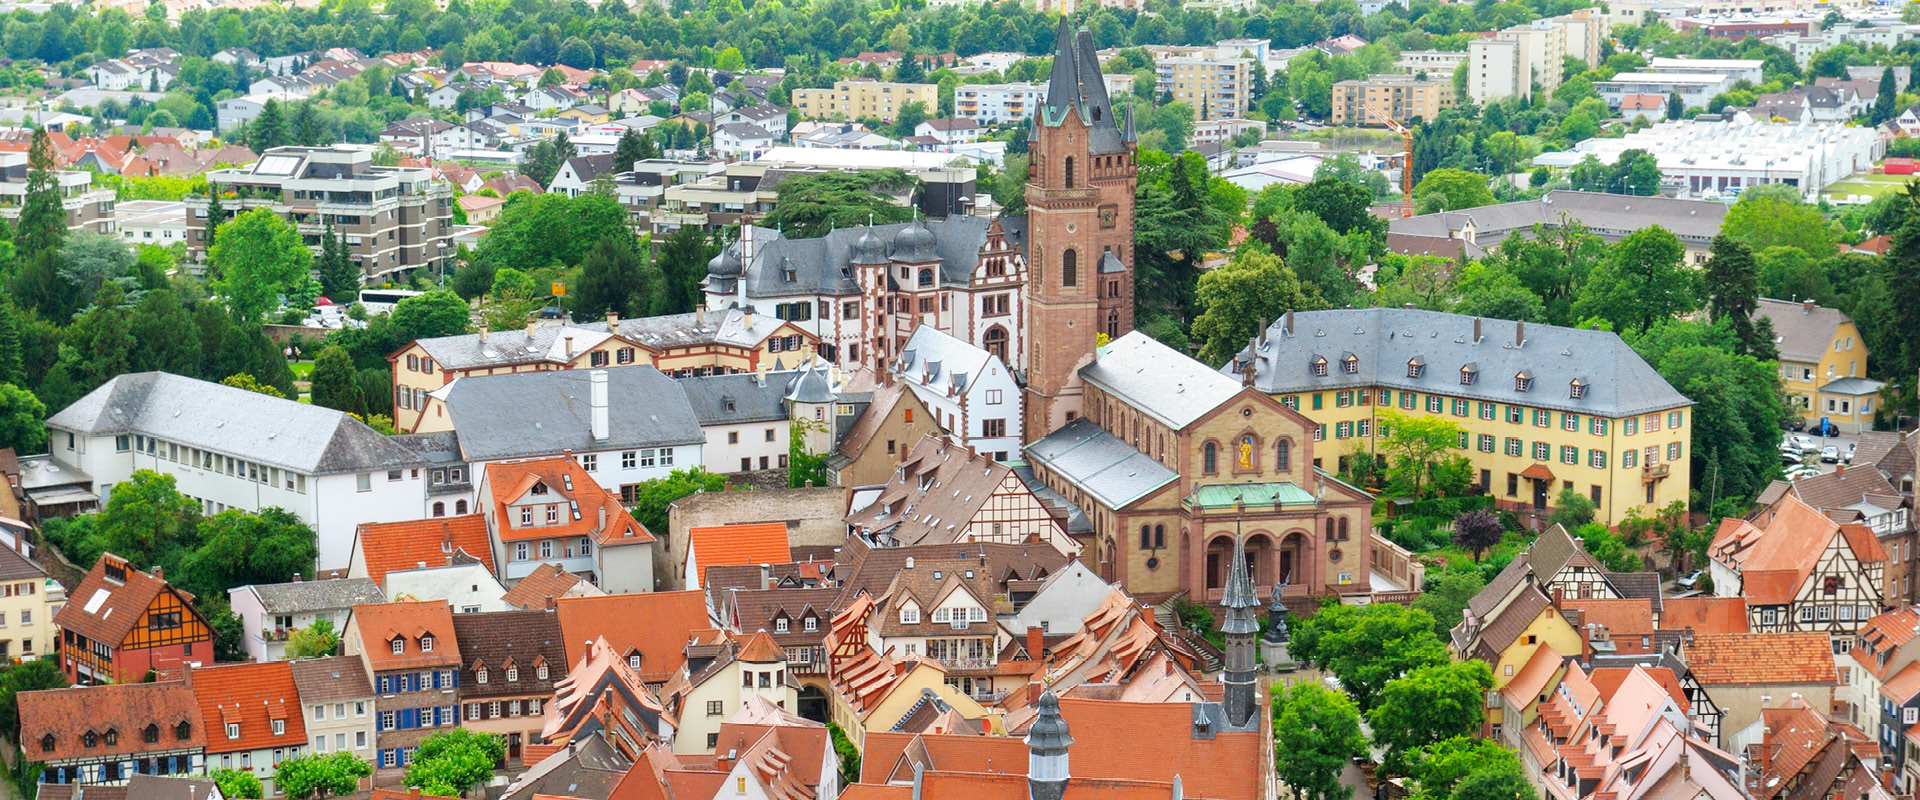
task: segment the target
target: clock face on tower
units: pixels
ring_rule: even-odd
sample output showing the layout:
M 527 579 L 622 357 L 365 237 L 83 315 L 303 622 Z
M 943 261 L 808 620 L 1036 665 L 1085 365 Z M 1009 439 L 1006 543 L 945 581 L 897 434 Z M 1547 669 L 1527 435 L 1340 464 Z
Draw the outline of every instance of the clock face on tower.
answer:
M 1102 229 L 1111 229 L 1117 226 L 1118 211 L 1117 206 L 1112 205 L 1102 206 L 1099 210 L 1099 224 Z

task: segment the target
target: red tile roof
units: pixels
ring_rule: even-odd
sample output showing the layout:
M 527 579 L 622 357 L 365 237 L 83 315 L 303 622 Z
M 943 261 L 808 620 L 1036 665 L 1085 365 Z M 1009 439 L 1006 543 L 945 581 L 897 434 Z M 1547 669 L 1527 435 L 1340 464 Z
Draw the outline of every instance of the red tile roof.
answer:
M 418 789 L 411 789 L 403 792 L 385 789 L 373 789 L 369 800 L 460 800 L 456 798 L 451 798 L 442 796 L 421 794 Z
M 1794 684 L 1836 684 L 1837 676 L 1830 635 L 1823 632 L 1800 632 L 1796 633 L 1746 633 L 1697 635 L 1685 648 L 1684 655 L 1697 680 L 1703 684 L 1752 684 L 1771 685 Z
M 364 656 L 373 672 L 428 667 L 458 667 L 462 661 L 450 605 L 442 601 L 410 601 L 353 606 L 349 623 L 357 627 Z M 394 653 L 390 643 L 401 637 L 405 638 L 400 653 Z M 431 637 L 431 651 L 425 650 L 427 637 Z
M 637 545 L 655 542 L 654 536 L 621 505 L 618 498 L 596 483 L 592 475 L 570 456 L 490 463 L 486 468 L 486 484 L 491 487 L 492 497 L 484 499 L 493 518 L 494 526 L 502 542 L 510 542 L 590 535 L 599 546 Z M 540 502 L 560 505 L 559 523 L 543 525 L 544 517 L 536 514 L 536 525 L 518 528 L 518 520 L 509 518 L 508 506 L 531 493 L 546 495 Z M 570 513 L 569 502 L 577 504 L 577 515 Z
M 717 565 L 785 564 L 793 561 L 785 522 L 773 522 L 732 525 L 691 527 L 688 533 L 688 552 L 701 571 L 699 578 L 702 586 L 706 585 L 706 570 Z
M 150 752 L 161 749 L 203 749 L 207 741 L 193 687 L 187 679 L 147 683 L 133 683 L 24 692 L 18 695 L 22 740 L 34 758 L 46 761 Z M 143 732 L 148 725 L 158 726 L 160 742 L 156 745 L 143 742 Z M 86 748 L 82 739 L 89 730 L 98 737 L 95 748 Z M 41 744 L 47 735 L 53 737 L 53 750 L 43 751 Z M 116 742 L 108 745 L 104 738 L 107 732 L 114 731 Z M 183 741 L 176 736 L 184 722 L 188 735 Z
M 1747 603 L 1744 598 L 1734 597 L 1729 598 L 1701 596 L 1686 598 L 1669 598 L 1663 601 L 1660 630 L 1681 631 L 1690 628 L 1697 634 L 1745 633 L 1749 631 Z
M 1265 753 L 1259 732 L 1219 732 L 1211 739 L 1195 739 L 1190 733 L 1194 722 L 1190 703 L 1133 703 L 1061 698 L 1061 712 L 1075 741 L 1070 755 L 1074 775 L 1092 778 L 1121 778 L 1167 782 L 1180 775 L 1188 795 L 1223 800 L 1251 800 L 1262 796 L 1262 771 L 1249 766 L 1272 756 Z M 1151 738 L 1152 747 L 1141 746 L 1144 732 L 1160 732 Z
M 403 522 L 362 524 L 355 535 L 368 578 L 383 586 L 386 572 L 416 569 L 423 562 L 430 566 L 445 565 L 449 556 L 462 551 L 477 558 L 491 571 L 494 563 L 490 538 L 484 516 L 478 514 Z
M 533 571 L 518 581 L 502 598 L 511 609 L 525 610 L 545 609 L 548 598 L 556 599 L 567 596 L 586 579 L 567 571 L 555 563 L 547 562 L 535 567 Z M 600 594 L 596 587 L 589 586 L 580 588 L 593 590 L 588 594 Z
M 1611 703 L 1615 694 L 1636 668 L 1597 668 L 1590 673 L 1590 681 L 1599 690 L 1601 699 L 1606 702 Z M 1660 667 L 1644 667 L 1635 667 L 1644 670 L 1647 675 L 1660 685 L 1677 704 L 1682 711 L 1689 711 L 1690 703 L 1678 678 L 1671 669 Z
M 640 674 L 643 681 L 655 684 L 667 680 L 686 662 L 685 647 L 694 634 L 711 635 L 715 630 L 709 619 L 703 592 L 691 591 L 642 593 L 589 597 L 564 598 L 557 600 L 557 608 L 569 662 L 576 664 L 589 651 L 593 637 L 604 637 L 616 652 L 623 655 L 637 649 L 642 656 Z
M 744 642 L 739 645 L 739 651 L 735 656 L 737 660 L 752 663 L 772 663 L 786 660 L 784 650 L 775 643 L 771 635 L 763 629 L 748 636 Z
M 207 753 L 218 753 L 281 747 L 298 747 L 306 743 L 304 716 L 289 661 L 270 662 L 209 667 L 194 670 L 194 690 L 207 734 Z M 228 738 L 226 725 L 238 724 L 238 738 Z M 284 727 L 277 735 L 272 728 L 276 719 Z
M 171 592 L 179 596 L 186 613 L 198 618 L 198 612 L 191 610 L 193 595 L 172 587 L 163 579 L 133 568 L 125 559 L 111 553 L 104 553 L 75 589 L 68 593 L 69 602 L 54 616 L 54 624 L 61 628 L 118 648 L 143 617 L 143 613 L 164 593 Z M 107 577 L 108 568 L 115 569 L 115 577 Z
M 1863 563 L 1885 562 L 1886 554 L 1870 531 L 1859 525 L 1841 526 L 1790 492 L 1759 516 L 1765 523 L 1756 536 L 1751 525 L 1724 519 L 1709 549 L 1710 556 L 1735 567 L 1740 572 L 1742 592 L 1750 604 L 1777 605 L 1791 603 L 1816 568 L 1824 552 L 1835 536 L 1842 536 L 1857 560 Z

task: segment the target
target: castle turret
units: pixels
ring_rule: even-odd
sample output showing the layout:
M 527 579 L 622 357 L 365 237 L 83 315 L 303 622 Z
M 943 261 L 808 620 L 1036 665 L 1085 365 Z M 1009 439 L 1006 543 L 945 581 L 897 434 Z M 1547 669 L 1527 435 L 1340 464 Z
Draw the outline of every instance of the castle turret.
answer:
M 1042 694 L 1038 703 L 1038 715 L 1030 727 L 1025 740 L 1029 748 L 1029 767 L 1028 771 L 1030 800 L 1063 800 L 1069 779 L 1068 748 L 1073 742 L 1066 722 L 1060 713 L 1058 699 L 1050 688 Z

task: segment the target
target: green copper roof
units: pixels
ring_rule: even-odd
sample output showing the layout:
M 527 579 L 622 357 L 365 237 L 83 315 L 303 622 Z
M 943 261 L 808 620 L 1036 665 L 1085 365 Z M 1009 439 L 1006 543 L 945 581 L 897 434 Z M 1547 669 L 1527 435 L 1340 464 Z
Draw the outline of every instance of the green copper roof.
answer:
M 1202 508 L 1229 508 L 1241 503 L 1251 506 L 1294 505 L 1312 505 L 1318 501 L 1313 495 L 1301 487 L 1291 482 L 1273 482 L 1269 483 L 1226 484 L 1203 486 L 1184 500 L 1189 507 Z

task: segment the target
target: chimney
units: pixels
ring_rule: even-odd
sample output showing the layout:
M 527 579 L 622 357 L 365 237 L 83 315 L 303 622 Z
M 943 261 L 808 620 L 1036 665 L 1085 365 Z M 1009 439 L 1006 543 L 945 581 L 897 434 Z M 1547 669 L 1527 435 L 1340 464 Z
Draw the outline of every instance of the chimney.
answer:
M 763 563 L 759 564 L 760 584 L 760 589 L 768 589 L 773 588 L 773 581 L 770 564 Z
M 606 506 L 604 503 L 599 507 L 598 514 L 598 529 L 604 531 L 607 526 L 607 513 Z
M 702 327 L 705 325 L 705 314 L 706 310 L 704 304 L 696 305 L 695 318 L 695 328 Z
M 1042 629 L 1038 626 L 1029 626 L 1026 630 L 1026 647 L 1030 660 L 1037 661 L 1044 661 L 1044 637 Z
M 1294 311 L 1290 308 L 1286 313 L 1284 327 L 1284 331 L 1286 335 L 1291 336 L 1294 331 Z
M 426 566 L 426 562 L 422 560 L 416 562 L 416 568 L 420 569 L 424 569 Z
M 528 340 L 528 344 L 531 345 L 537 326 L 537 318 L 528 321 L 525 332 Z
M 614 310 L 608 310 L 606 317 L 609 334 L 620 335 L 619 323 L 620 325 L 620 319 L 618 311 Z
M 1846 464 L 1844 462 L 1836 464 L 1836 474 L 1843 478 L 1846 470 Z
M 478 331 L 479 341 L 484 345 L 488 340 L 488 334 L 489 330 L 488 325 L 483 322 L 478 327 Z
M 302 574 L 298 572 L 295 572 L 292 577 L 293 582 L 297 583 L 302 582 Z
M 914 568 L 914 559 L 911 555 L 905 558 L 904 569 L 911 570 Z
M 156 564 L 151 569 L 151 573 L 155 579 L 163 581 L 165 580 L 164 568 L 162 565 Z
M 1810 314 L 1816 305 L 1814 299 L 1808 299 L 1803 301 L 1802 306 L 1803 313 Z
M 574 354 L 574 337 L 570 334 L 564 335 L 565 351 L 565 356 L 571 358 Z
M 1524 321 L 1516 321 L 1515 338 L 1515 347 L 1523 346 L 1526 339 L 1525 334 L 1525 328 Z
M 608 374 L 605 369 L 590 371 L 590 392 L 591 432 L 596 442 L 607 442 L 610 437 L 610 427 L 608 401 Z M 571 337 L 569 337 L 569 350 L 571 350 Z
M 754 310 L 752 306 L 747 306 L 742 309 L 742 322 L 743 326 L 750 331 L 754 324 Z
M 1267 318 L 1262 317 L 1259 321 L 1258 333 L 1255 342 L 1258 344 L 1265 344 L 1271 323 Z
M 1481 318 L 1477 317 L 1473 321 L 1473 330 L 1472 343 L 1477 344 L 1482 338 L 1482 322 Z
M 1580 629 L 1581 639 L 1581 661 L 1585 664 L 1590 664 L 1593 653 L 1592 646 L 1592 641 L 1593 629 L 1597 626 L 1593 624 L 1582 625 Z
M 552 611 L 557 608 L 557 603 L 556 598 L 552 595 L 545 595 L 545 610 Z

